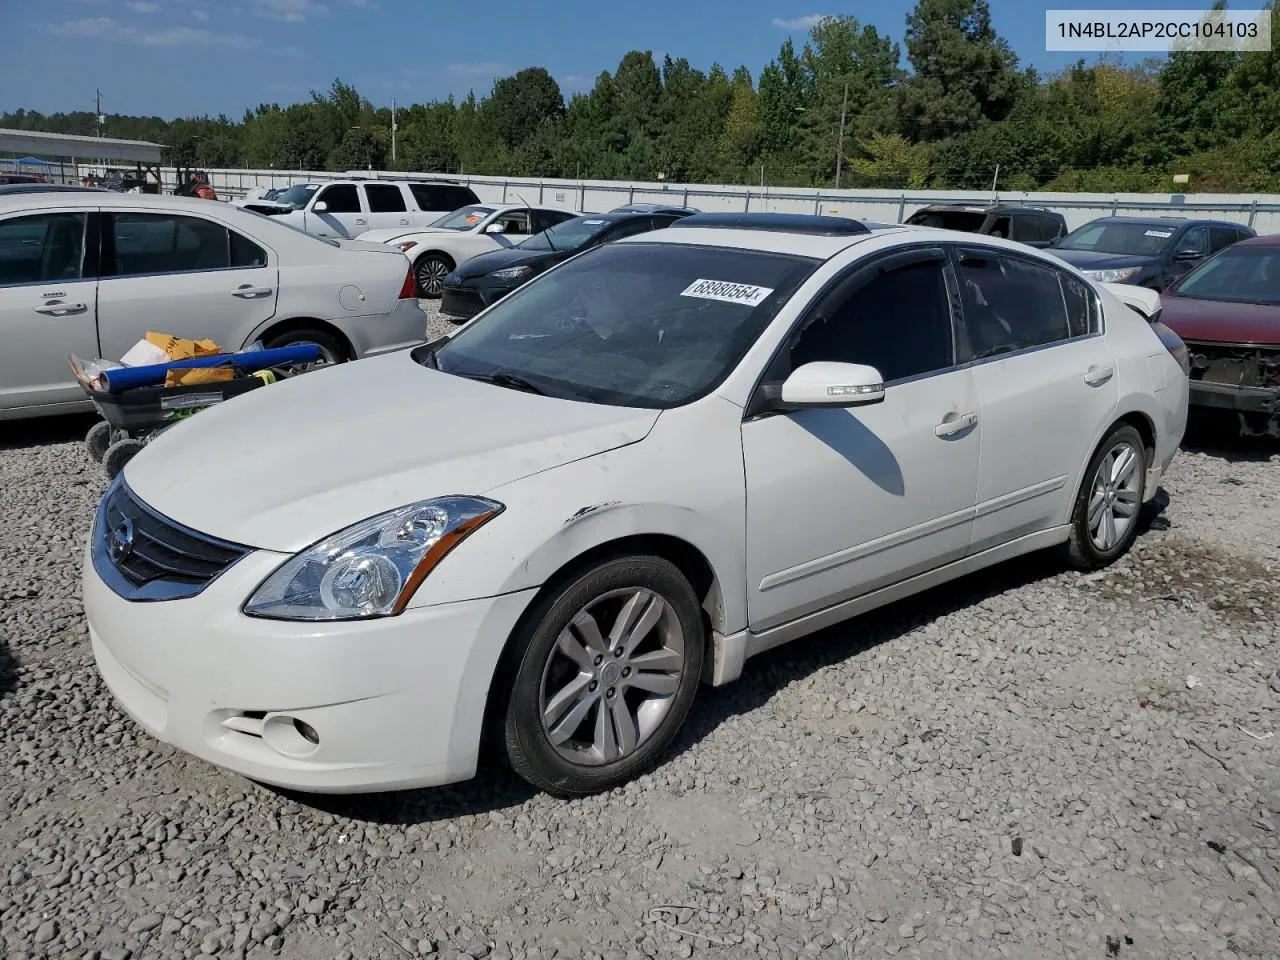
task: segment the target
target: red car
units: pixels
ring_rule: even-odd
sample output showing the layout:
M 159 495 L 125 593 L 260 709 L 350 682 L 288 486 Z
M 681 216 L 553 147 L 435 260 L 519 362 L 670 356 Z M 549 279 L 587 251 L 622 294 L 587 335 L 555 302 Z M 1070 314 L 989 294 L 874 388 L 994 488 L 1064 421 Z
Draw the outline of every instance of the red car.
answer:
M 1243 240 L 1219 252 L 1162 292 L 1163 310 L 1160 319 L 1186 342 L 1191 356 L 1190 405 L 1236 414 L 1242 435 L 1265 435 L 1280 438 L 1280 234 Z

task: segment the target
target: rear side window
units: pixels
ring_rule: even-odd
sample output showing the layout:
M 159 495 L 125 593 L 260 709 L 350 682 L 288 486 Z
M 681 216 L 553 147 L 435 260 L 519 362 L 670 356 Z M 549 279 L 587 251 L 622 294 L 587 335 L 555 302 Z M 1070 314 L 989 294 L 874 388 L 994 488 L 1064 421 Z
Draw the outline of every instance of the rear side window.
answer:
M 481 203 L 478 197 L 470 188 L 451 186 L 446 188 L 447 196 L 448 210 L 458 209 L 464 206 Z
M 627 237 L 647 232 L 652 229 L 650 217 L 640 217 L 632 221 L 616 226 L 603 235 L 601 242 L 611 242 Z
M 73 280 L 81 278 L 86 214 L 69 212 L 12 218 L 0 221 L 0 285 L 32 284 L 63 280 Z
M 960 278 L 965 327 L 972 359 L 980 359 L 1057 342 L 1073 336 L 1060 271 L 1016 257 L 969 249 L 960 252 Z M 1079 322 L 1084 325 L 1088 324 L 1087 313 Z
M 389 212 L 404 212 L 406 208 L 402 192 L 398 186 L 386 184 L 366 184 L 365 189 L 370 211 L 374 213 Z
M 425 211 L 451 212 L 466 206 L 478 204 L 479 200 L 469 188 L 447 185 L 414 183 L 410 185 L 410 190 L 419 208 Z
M 534 217 L 533 232 L 537 233 L 550 227 L 566 220 L 574 218 L 574 214 L 566 212 L 540 210 L 542 211 L 534 211 Z
M 1010 239 L 1021 242 L 1035 242 L 1043 239 L 1038 215 L 1026 214 L 1028 215 L 1015 215 L 1012 219 L 1012 231 Z
M 1065 222 L 1053 216 L 1041 214 L 1035 217 L 1040 235 L 1038 239 L 1042 241 L 1049 241 L 1065 234 Z
M 1058 277 L 1061 284 L 1064 302 L 1067 314 L 1069 333 L 1071 337 L 1084 336 L 1098 331 L 1099 308 L 1096 299 L 1087 284 L 1075 277 L 1064 272 L 1058 272 Z
M 324 201 L 327 205 L 326 213 L 357 213 L 361 212 L 360 200 L 357 188 L 354 184 L 339 184 L 326 187 L 317 195 L 317 202 Z
M 242 268 L 265 267 L 267 263 L 267 256 L 265 251 L 254 242 L 233 231 L 229 231 L 230 245 L 230 266 L 234 268 Z

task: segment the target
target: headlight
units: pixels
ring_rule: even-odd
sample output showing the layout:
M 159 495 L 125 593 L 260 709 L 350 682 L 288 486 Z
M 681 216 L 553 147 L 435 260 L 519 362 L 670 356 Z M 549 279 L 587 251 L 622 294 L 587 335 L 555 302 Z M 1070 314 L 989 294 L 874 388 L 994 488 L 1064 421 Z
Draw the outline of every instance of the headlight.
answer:
M 1140 267 L 1125 268 L 1097 270 L 1083 270 L 1084 275 L 1097 282 L 1120 283 L 1139 273 Z
M 533 268 L 526 266 L 518 266 L 495 271 L 489 274 L 490 278 L 501 280 L 513 280 L 518 279 L 531 273 Z
M 260 585 L 243 608 L 247 615 L 266 618 L 311 621 L 347 620 L 395 615 L 401 612 L 425 577 L 458 543 L 504 509 L 502 504 L 480 497 L 448 496 L 413 504 L 364 520 L 319 542 L 288 560 Z
M 407 252 L 418 245 L 416 241 L 404 241 L 395 245 L 403 252 Z

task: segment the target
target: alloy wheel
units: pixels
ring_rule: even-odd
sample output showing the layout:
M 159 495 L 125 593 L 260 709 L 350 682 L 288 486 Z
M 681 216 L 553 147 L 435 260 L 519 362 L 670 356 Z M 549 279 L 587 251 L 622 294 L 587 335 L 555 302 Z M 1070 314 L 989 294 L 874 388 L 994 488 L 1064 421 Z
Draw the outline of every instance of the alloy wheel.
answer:
M 659 730 L 681 684 L 685 660 L 685 636 L 673 607 L 656 592 L 641 587 L 606 592 L 583 607 L 562 630 L 543 669 L 539 697 L 539 713 L 544 734 L 561 757 L 577 765 L 596 766 L 612 763 L 631 754 Z
M 1142 461 L 1142 453 L 1127 441 L 1121 441 L 1111 448 L 1099 463 L 1092 482 L 1092 490 L 1088 506 L 1087 523 L 1093 545 L 1100 551 L 1109 551 L 1123 541 L 1131 525 L 1136 522 L 1141 496 L 1142 473 L 1138 468 Z
M 440 296 L 442 292 L 444 278 L 449 274 L 449 268 L 445 262 L 432 256 L 423 259 L 417 266 L 416 273 L 419 288 L 421 293 L 426 297 L 434 298 Z

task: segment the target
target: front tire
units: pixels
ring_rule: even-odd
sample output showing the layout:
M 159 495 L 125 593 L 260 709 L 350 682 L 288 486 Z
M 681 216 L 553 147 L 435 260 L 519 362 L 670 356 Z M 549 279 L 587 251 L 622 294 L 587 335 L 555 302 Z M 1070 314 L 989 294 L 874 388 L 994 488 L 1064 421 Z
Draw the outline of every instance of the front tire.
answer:
M 1133 426 L 1121 425 L 1113 429 L 1101 443 L 1090 462 L 1073 510 L 1070 533 L 1066 549 L 1068 563 L 1077 570 L 1095 570 L 1109 565 L 1129 550 L 1137 534 L 1147 469 L 1147 449 L 1141 436 Z
M 414 267 L 415 277 L 420 298 L 429 299 L 439 299 L 442 295 L 444 279 L 452 268 L 450 262 L 440 254 L 426 254 L 419 258 Z
M 505 752 L 514 771 L 533 786 L 562 797 L 583 796 L 617 787 L 655 765 L 688 715 L 700 678 L 706 642 L 702 613 L 691 585 L 674 565 L 660 557 L 637 555 L 607 561 L 581 575 L 542 602 L 530 619 L 516 649 L 521 652 L 510 679 L 504 722 Z
M 320 330 L 308 329 L 301 329 L 278 335 L 265 344 L 268 349 L 303 344 L 313 344 L 320 349 L 321 357 L 317 362 L 287 365 L 281 368 L 287 377 L 312 370 L 345 362 L 348 358 L 347 353 L 340 342 L 333 336 Z

